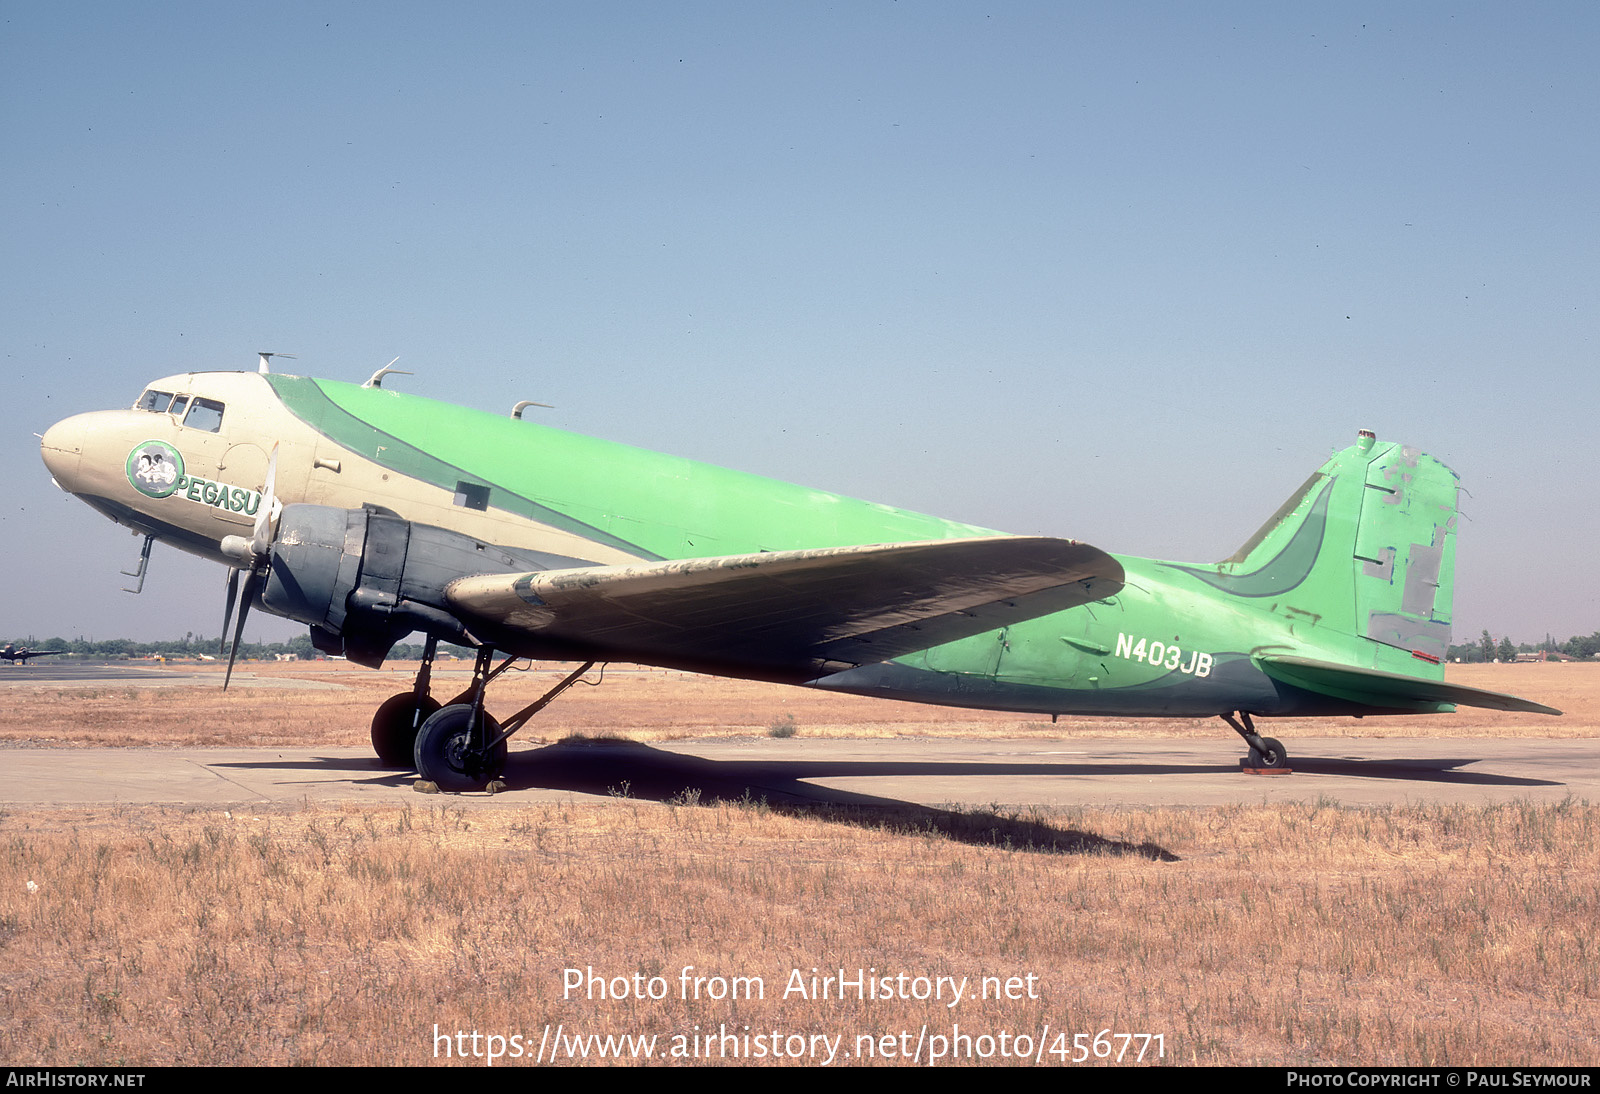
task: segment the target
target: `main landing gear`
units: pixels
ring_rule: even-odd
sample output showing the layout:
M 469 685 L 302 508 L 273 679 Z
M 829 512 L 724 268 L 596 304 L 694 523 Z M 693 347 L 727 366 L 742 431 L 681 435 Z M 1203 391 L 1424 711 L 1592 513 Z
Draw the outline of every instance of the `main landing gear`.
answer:
M 426 639 L 424 655 L 412 691 L 396 694 L 382 704 L 375 713 L 371 725 L 371 742 L 380 762 L 387 767 L 409 767 L 414 761 L 415 744 L 420 727 L 442 707 L 430 694 L 431 667 L 436 653 L 437 639 L 430 634 Z
M 393 696 L 380 707 L 372 722 L 372 740 L 381 762 L 398 768 L 413 763 L 421 778 L 417 789 L 453 792 L 504 789 L 499 780 L 507 760 L 507 739 L 555 698 L 581 678 L 596 662 L 588 661 L 535 702 L 500 723 L 484 710 L 484 695 L 488 684 L 520 659 L 510 655 L 493 669 L 494 648 L 486 646 L 478 650 L 471 686 L 442 707 L 428 692 L 436 640 L 429 636 L 422 664 L 412 690 Z
M 1241 763 L 1242 769 L 1255 773 L 1290 774 L 1287 752 L 1281 742 L 1273 738 L 1262 737 L 1256 731 L 1249 713 L 1242 710 L 1238 712 L 1243 725 L 1230 714 L 1219 715 L 1248 743 L 1249 753 Z

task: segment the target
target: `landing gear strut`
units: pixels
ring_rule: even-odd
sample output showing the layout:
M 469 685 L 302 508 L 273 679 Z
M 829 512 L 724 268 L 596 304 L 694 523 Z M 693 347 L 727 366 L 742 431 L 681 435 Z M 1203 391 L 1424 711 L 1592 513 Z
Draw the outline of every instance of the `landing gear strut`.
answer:
M 382 704 L 375 713 L 371 726 L 371 742 L 380 762 L 385 767 L 403 768 L 411 766 L 414 761 L 415 744 L 420 728 L 442 705 L 430 695 L 431 668 L 436 652 L 438 639 L 430 634 L 426 639 L 424 655 L 411 691 L 396 694 Z
M 1242 710 L 1238 712 L 1243 725 L 1230 714 L 1220 715 L 1246 742 L 1250 750 L 1242 765 L 1247 770 L 1288 772 L 1288 758 L 1286 750 L 1279 740 L 1260 736 L 1256 731 L 1249 713 Z
M 596 662 L 586 662 L 535 702 L 500 724 L 484 710 L 484 694 L 489 683 L 519 659 L 513 655 L 491 670 L 495 650 L 487 645 L 478 650 L 471 687 L 425 720 L 416 734 L 413 757 L 420 779 L 418 788 L 455 792 L 504 789 L 498 778 L 503 773 L 507 757 L 506 740 L 556 697 L 579 680 Z

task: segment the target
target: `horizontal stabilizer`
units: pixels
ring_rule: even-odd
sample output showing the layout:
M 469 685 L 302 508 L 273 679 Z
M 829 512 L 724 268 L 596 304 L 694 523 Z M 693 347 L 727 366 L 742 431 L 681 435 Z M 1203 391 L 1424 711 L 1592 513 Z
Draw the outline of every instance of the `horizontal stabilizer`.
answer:
M 1508 694 L 1381 671 L 1293 656 L 1259 655 L 1255 658 L 1263 671 L 1272 678 L 1305 690 L 1379 708 L 1431 711 L 1443 703 L 1508 711 L 1560 715 L 1562 711 Z
M 715 669 L 791 667 L 802 679 L 860 664 L 877 662 L 1116 594 L 1123 586 L 1123 567 L 1105 551 L 1077 542 L 1043 537 L 987 537 L 914 543 L 868 545 L 468 577 L 453 582 L 445 592 L 457 613 L 500 630 L 503 649 L 561 647 L 583 657 Z

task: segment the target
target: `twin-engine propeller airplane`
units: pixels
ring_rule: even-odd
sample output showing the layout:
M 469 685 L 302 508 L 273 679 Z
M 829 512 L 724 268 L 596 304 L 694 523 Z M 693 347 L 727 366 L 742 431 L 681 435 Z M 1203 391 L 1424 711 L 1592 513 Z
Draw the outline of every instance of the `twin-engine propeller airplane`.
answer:
M 930 703 L 1034 713 L 1223 719 L 1246 740 L 1254 767 L 1284 767 L 1284 746 L 1257 733 L 1252 718 L 1445 712 L 1460 704 L 1552 714 L 1560 712 L 1517 697 L 1443 682 L 1450 628 L 1458 479 L 1438 460 L 1366 433 L 1320 468 L 1234 556 L 1212 565 L 1115 556 L 1074 540 L 1015 536 L 538 426 L 454 406 L 382 389 L 382 372 L 364 386 L 268 373 L 260 373 L 192 373 L 155 380 L 129 409 L 81 414 L 54 425 L 41 439 L 42 456 L 59 486 L 145 537 L 139 577 L 156 538 L 229 567 L 227 619 L 238 605 L 229 672 L 251 607 L 306 623 L 317 648 L 375 668 L 402 637 L 424 631 L 426 652 L 412 690 L 393 697 L 375 713 L 371 735 L 379 757 L 452 791 L 488 787 L 504 769 L 507 738 L 594 662 L 629 662 Z M 487 684 L 522 657 L 586 663 L 538 702 L 499 723 L 483 710 Z M 478 649 L 472 687 L 443 707 L 430 693 L 430 666 L 439 639 Z
M 18 647 L 11 643 L 7 643 L 0 651 L 0 658 L 12 663 L 20 661 L 25 665 L 30 658 L 63 654 L 70 652 L 66 650 L 33 650 L 27 647 Z

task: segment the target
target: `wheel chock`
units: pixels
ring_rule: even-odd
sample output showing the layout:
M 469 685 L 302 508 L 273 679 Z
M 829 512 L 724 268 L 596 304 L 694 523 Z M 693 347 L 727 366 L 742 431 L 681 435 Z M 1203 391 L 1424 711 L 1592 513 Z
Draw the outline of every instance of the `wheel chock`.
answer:
M 1293 769 L 1287 766 L 1271 767 L 1259 767 L 1251 765 L 1248 757 L 1242 757 L 1239 762 L 1241 771 L 1247 774 L 1265 776 L 1288 775 L 1293 774 Z

